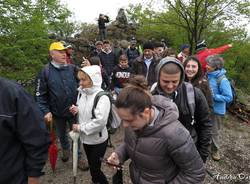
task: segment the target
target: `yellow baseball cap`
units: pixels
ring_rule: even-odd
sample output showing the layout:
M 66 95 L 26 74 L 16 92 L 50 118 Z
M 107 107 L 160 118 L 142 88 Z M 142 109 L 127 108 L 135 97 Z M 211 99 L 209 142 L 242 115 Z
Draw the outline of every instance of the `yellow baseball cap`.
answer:
M 50 45 L 49 50 L 49 51 L 56 50 L 65 50 L 66 49 L 63 44 L 62 42 L 54 42 Z

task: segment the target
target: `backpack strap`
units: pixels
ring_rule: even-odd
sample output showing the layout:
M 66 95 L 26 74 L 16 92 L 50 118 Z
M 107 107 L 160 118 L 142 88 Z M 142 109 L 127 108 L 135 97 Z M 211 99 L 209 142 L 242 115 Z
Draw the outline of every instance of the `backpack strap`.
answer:
M 221 93 L 220 88 L 221 81 L 225 78 L 227 77 L 224 75 L 223 75 L 221 76 L 220 77 L 216 79 L 217 86 L 220 93 Z
M 220 86 L 221 81 L 225 78 L 227 77 L 224 75 L 223 75 L 221 76 L 220 77 L 216 79 L 217 85 Z
M 94 101 L 92 109 L 92 118 L 90 119 L 94 119 L 95 117 L 94 111 L 101 96 L 106 95 L 109 97 L 110 100 L 110 98 L 108 92 L 104 91 L 101 91 L 97 93 L 94 99 Z
M 50 69 L 49 64 L 48 62 L 43 69 L 43 71 L 42 71 L 44 75 L 46 83 L 48 82 L 49 76 L 49 67 Z
M 195 111 L 195 94 L 193 85 L 189 83 L 185 82 L 186 91 L 187 95 L 187 99 L 190 113 L 191 114 L 192 122 L 191 120 L 191 125 L 194 125 L 195 121 L 194 115 Z
M 79 70 L 79 66 L 78 68 L 77 66 L 73 64 L 69 64 L 69 68 L 73 73 L 75 78 L 78 80 L 77 75 Z

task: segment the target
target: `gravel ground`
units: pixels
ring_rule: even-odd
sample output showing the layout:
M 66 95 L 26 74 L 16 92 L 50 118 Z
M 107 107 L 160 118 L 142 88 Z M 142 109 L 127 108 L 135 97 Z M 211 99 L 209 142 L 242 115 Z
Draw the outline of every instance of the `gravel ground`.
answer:
M 250 184 L 250 126 L 240 122 L 240 121 L 229 115 L 226 119 L 223 128 L 221 136 L 221 159 L 218 163 L 214 161 L 209 158 L 206 164 L 207 172 L 205 184 L 214 184 L 218 183 L 225 184 Z M 41 184 L 69 184 L 73 183 L 72 168 L 72 160 L 67 161 L 69 162 L 64 163 L 60 160 L 61 152 L 59 150 L 59 155 L 55 173 L 52 173 L 50 166 L 48 161 L 44 169 L 46 173 L 41 179 Z M 77 184 L 89 184 L 91 183 L 89 171 L 85 171 L 85 172 L 78 170 L 77 179 Z M 115 146 L 119 145 L 122 141 L 123 137 L 123 130 L 121 127 L 112 138 L 112 142 Z M 114 172 L 113 170 L 104 165 L 102 166 L 103 170 L 110 182 Z M 130 184 L 128 169 L 128 162 L 126 162 L 124 170 L 124 184 Z M 108 148 L 106 154 L 107 158 L 113 150 L 113 148 Z

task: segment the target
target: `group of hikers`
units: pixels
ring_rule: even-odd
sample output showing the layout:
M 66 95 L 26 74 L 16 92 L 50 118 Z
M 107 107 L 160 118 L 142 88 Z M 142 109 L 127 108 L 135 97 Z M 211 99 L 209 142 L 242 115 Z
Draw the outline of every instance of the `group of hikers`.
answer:
M 48 150 L 50 139 L 45 125 L 51 124 L 55 126 L 62 150 L 61 160 L 66 163 L 69 159 L 71 147 L 68 135 L 68 129 L 80 134 L 79 146 L 83 146 L 83 151 L 78 151 L 78 167 L 82 170 L 89 170 L 93 184 L 107 184 L 108 180 L 100 168 L 108 145 L 109 134 L 106 126 L 113 103 L 120 118 L 124 129 L 124 141 L 107 158 L 107 162 L 111 165 L 123 165 L 125 161 L 130 160 L 129 172 L 132 183 L 143 184 L 161 183 L 176 184 L 194 184 L 203 183 L 205 178 L 205 163 L 210 153 L 214 161 L 220 160 L 220 130 L 226 111 L 226 104 L 232 101 L 233 96 L 229 80 L 227 79 L 224 67 L 224 60 L 219 54 L 233 46 L 229 44 L 215 49 L 208 49 L 204 40 L 198 43 L 196 47 L 196 55 L 190 57 L 190 48 L 189 44 L 183 44 L 179 55 L 173 48 L 168 48 L 160 42 L 145 42 L 142 46 L 142 51 L 138 50 L 136 39 L 132 38 L 128 48 L 113 47 L 111 42 L 107 40 L 95 42 L 95 50 L 91 53 L 89 58 L 84 58 L 80 66 L 75 66 L 70 57 L 73 47 L 63 42 L 57 41 L 50 44 L 49 53 L 51 59 L 37 75 L 35 94 L 35 100 L 17 84 L 6 79 L 0 78 L 0 138 L 1 145 L 0 154 L 0 183 L 19 184 L 39 184 L 39 177 L 43 175 L 42 170 L 47 160 Z M 101 95 L 93 111 L 94 100 L 97 94 L 104 90 L 109 91 L 115 98 L 114 102 L 106 95 Z

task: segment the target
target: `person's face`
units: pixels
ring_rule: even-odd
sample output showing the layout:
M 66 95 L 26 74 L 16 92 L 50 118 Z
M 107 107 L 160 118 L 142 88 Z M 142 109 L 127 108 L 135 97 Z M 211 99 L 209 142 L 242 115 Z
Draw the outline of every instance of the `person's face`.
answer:
M 144 126 L 150 122 L 150 115 L 151 111 L 150 108 L 145 108 L 145 110 L 144 111 L 140 113 L 135 115 L 131 114 L 131 112 L 129 108 L 119 108 L 118 107 L 117 112 L 122 121 L 123 125 L 124 128 L 130 127 L 134 130 L 139 130 L 143 128 Z
M 162 47 L 158 47 L 154 49 L 155 53 L 159 56 L 161 56 L 164 50 L 164 48 Z
M 131 48 L 135 48 L 136 47 L 136 43 L 135 45 L 134 43 L 130 45 Z
M 125 59 L 121 58 L 119 61 L 120 66 L 123 68 L 127 68 L 128 66 L 128 60 L 124 58 Z
M 103 48 L 106 52 L 110 50 L 111 50 L 111 48 L 110 44 L 103 44 Z
M 65 64 L 66 62 L 66 51 L 64 50 L 52 50 L 51 52 L 50 50 L 50 55 L 53 60 L 54 61 L 61 64 Z
M 74 48 L 69 48 L 65 51 L 69 54 L 72 54 L 74 50 L 72 49 Z
M 97 44 L 99 45 L 96 45 L 96 49 L 99 51 L 103 50 L 102 49 L 102 45 L 101 44 Z
M 91 88 L 93 86 L 92 81 L 89 77 L 88 75 L 83 72 L 79 72 L 78 74 L 79 84 L 81 88 Z
M 195 76 L 198 72 L 198 63 L 192 60 L 188 61 L 188 62 L 185 68 L 185 72 L 188 78 L 191 79 L 195 77 Z
M 153 50 L 149 49 L 144 49 L 143 54 L 146 59 L 150 59 L 153 55 Z
M 211 72 L 215 71 L 216 68 L 214 68 L 208 65 L 206 65 L 206 69 L 208 73 Z
M 177 88 L 180 82 L 180 80 L 181 72 L 179 72 L 175 74 L 167 74 L 161 71 L 160 74 L 159 80 L 160 82 L 160 86 L 163 91 L 167 94 L 172 94 Z
M 190 55 L 190 48 L 186 48 L 182 51 L 185 55 L 189 56 L 187 55 Z

